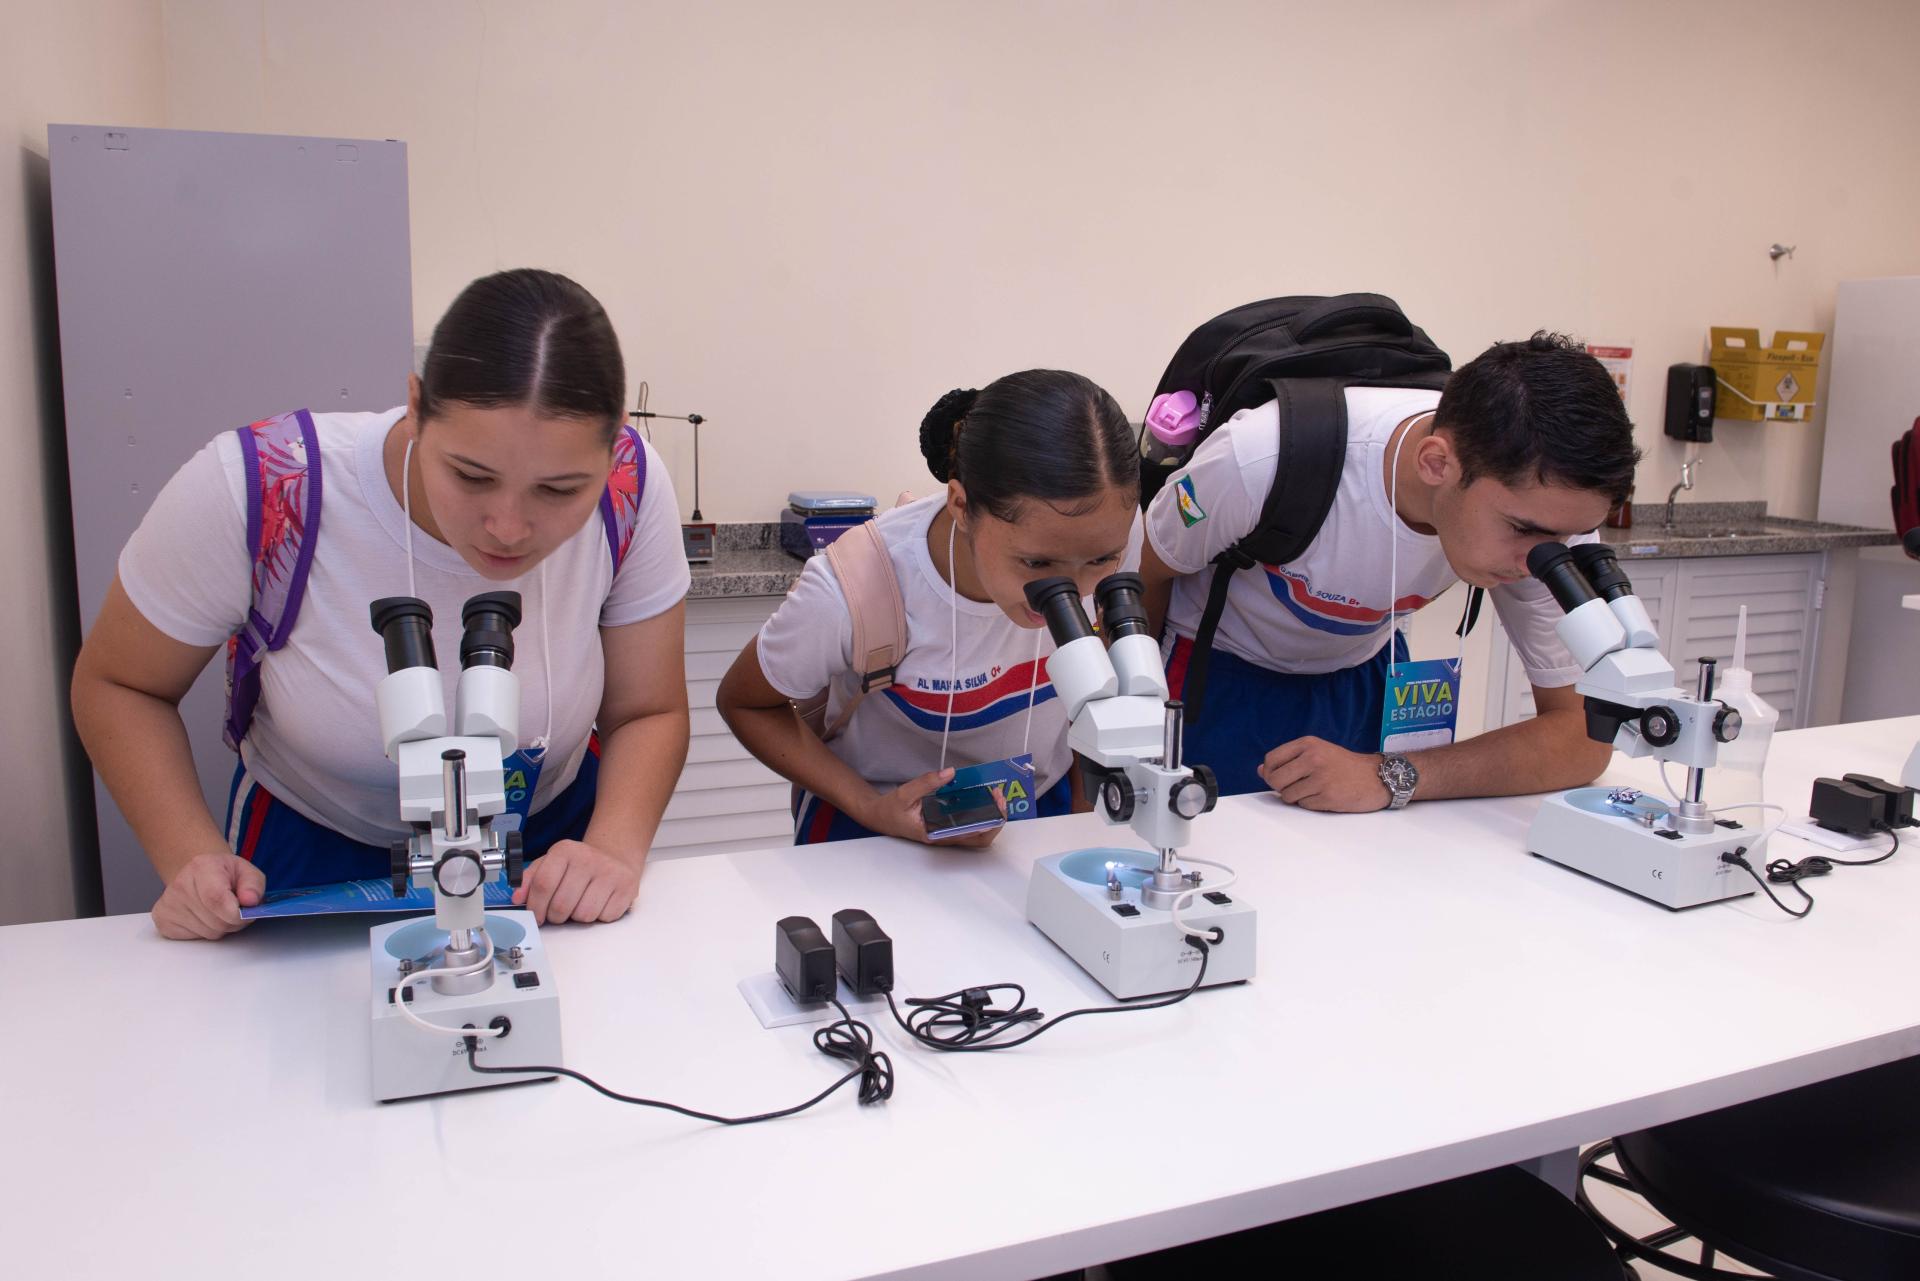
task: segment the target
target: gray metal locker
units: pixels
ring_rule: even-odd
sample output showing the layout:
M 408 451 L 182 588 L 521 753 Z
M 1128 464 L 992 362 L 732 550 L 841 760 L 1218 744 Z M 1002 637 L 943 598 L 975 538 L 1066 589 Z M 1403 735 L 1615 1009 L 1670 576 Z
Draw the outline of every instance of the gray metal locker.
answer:
M 411 278 L 405 143 L 399 142 L 57 125 L 48 127 L 59 324 L 80 610 L 88 627 L 100 608 L 122 547 L 162 485 L 185 460 L 218 433 L 285 409 L 377 410 L 402 402 L 412 358 Z M 160 885 L 128 825 L 95 777 L 105 904 L 109 912 L 144 911 Z M 223 664 L 216 658 L 182 704 L 203 789 L 218 820 L 235 760 L 222 743 Z

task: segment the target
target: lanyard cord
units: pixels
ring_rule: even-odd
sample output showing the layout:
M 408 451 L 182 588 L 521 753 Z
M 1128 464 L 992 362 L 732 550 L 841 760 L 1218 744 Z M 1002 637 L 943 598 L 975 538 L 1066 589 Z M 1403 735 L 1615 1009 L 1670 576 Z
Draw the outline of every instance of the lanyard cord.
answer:
M 1023 741 L 1022 755 L 1030 754 L 1031 728 L 1037 688 L 1037 676 L 1042 639 L 1047 630 L 1044 625 L 1035 629 L 1034 653 L 1032 662 L 1029 695 Z
M 957 682 L 957 656 L 959 645 L 957 575 L 955 567 L 955 538 L 958 521 L 952 521 L 949 528 L 947 572 L 950 602 L 950 670 L 948 695 L 942 733 L 939 769 L 945 770 Z M 1026 754 L 1030 748 L 1032 720 L 1037 692 L 1037 676 L 1042 636 L 1045 628 L 1036 629 L 1033 661 L 1030 670 L 1030 685 L 1024 732 L 1022 753 Z
M 528 747 L 529 759 L 541 761 L 551 741 L 553 722 L 552 664 L 545 583 L 545 558 L 538 566 L 538 583 L 540 594 L 542 662 L 546 703 L 546 729 L 542 737 Z M 402 492 L 409 596 L 418 598 L 413 550 L 413 521 L 411 513 L 410 464 L 414 441 L 409 437 L 403 453 Z
M 414 442 L 409 436 L 403 453 L 402 490 L 408 582 L 408 595 L 417 599 L 413 550 L 410 481 L 410 461 Z
M 1398 461 L 1407 436 L 1411 433 L 1413 419 L 1403 424 L 1395 440 L 1390 466 L 1389 494 L 1390 498 L 1390 594 L 1387 614 L 1392 630 L 1398 631 L 1397 604 L 1397 556 L 1399 536 L 1402 521 L 1397 505 Z M 1389 636 L 1389 677 L 1397 677 L 1397 646 Z
M 945 717 L 943 724 L 939 769 L 945 771 L 957 677 L 957 652 L 959 647 L 956 572 L 954 564 L 956 521 L 950 517 L 947 572 L 950 601 L 950 672 Z
M 1400 453 L 1418 417 L 1405 423 L 1395 441 L 1391 460 L 1389 489 L 1392 518 L 1390 553 L 1390 600 L 1387 612 L 1394 629 L 1398 630 L 1397 556 L 1400 526 L 1403 522 L 1397 507 L 1398 464 Z M 1454 666 L 1457 673 L 1463 664 L 1465 640 L 1467 629 L 1464 623 L 1459 632 L 1459 649 Z M 1397 676 L 1397 649 L 1390 647 L 1390 676 Z

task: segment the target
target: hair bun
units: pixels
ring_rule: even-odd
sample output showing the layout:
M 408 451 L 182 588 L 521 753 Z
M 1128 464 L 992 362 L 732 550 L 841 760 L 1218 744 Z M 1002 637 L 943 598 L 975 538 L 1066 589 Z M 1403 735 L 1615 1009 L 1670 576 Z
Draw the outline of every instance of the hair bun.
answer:
M 921 452 L 936 480 L 945 483 L 951 479 L 955 435 L 958 425 L 971 410 L 979 394 L 978 389 L 954 389 L 942 396 L 922 419 L 919 435 Z

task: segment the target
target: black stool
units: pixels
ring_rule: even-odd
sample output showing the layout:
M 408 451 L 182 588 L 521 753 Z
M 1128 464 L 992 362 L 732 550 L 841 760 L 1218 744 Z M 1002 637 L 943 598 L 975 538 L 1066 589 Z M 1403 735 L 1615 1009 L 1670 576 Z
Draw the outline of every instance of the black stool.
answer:
M 1349 1278 L 1496 1281 L 1623 1281 L 1629 1275 L 1602 1233 L 1573 1202 L 1531 1174 L 1510 1166 L 1108 1265 L 1113 1281 L 1146 1281 L 1203 1276 L 1226 1281 L 1240 1277 Z
M 1690 1234 L 1703 1244 L 1702 1265 L 1711 1265 L 1716 1251 L 1786 1281 L 1909 1281 L 1920 1276 L 1920 1058 L 1909 1059 L 1617 1138 L 1582 1155 L 1581 1204 L 1590 1211 L 1583 1180 L 1589 1176 L 1632 1188 L 1676 1227 L 1640 1241 L 1596 1215 L 1626 1255 L 1647 1258 L 1684 1277 L 1725 1278 L 1741 1275 L 1664 1256 L 1658 1249 Z M 1625 1181 L 1594 1164 L 1610 1150 L 1618 1157 Z

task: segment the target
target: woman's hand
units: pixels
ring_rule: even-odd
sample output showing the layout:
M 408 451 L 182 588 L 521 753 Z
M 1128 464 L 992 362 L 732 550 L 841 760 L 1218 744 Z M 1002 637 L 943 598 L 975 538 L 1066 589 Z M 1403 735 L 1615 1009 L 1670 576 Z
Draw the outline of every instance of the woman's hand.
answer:
M 241 908 L 256 906 L 265 894 L 265 875 L 254 865 L 228 851 L 200 854 L 179 868 L 150 912 L 159 934 L 170 939 L 219 939 L 250 924 L 240 916 Z
M 996 838 L 1004 823 L 989 830 L 955 838 L 941 838 L 928 835 L 920 803 L 952 779 L 955 770 L 948 768 L 921 775 L 906 782 L 889 792 L 875 793 L 861 813 L 851 815 L 857 822 L 875 832 L 918 842 L 942 846 L 987 847 Z M 1007 805 L 999 788 L 992 790 L 1004 820 Z
M 528 863 L 521 885 L 514 893 L 513 903 L 529 908 L 539 924 L 571 921 L 584 923 L 616 921 L 628 912 L 637 896 L 640 860 L 614 855 L 582 841 L 558 841 L 542 856 Z

